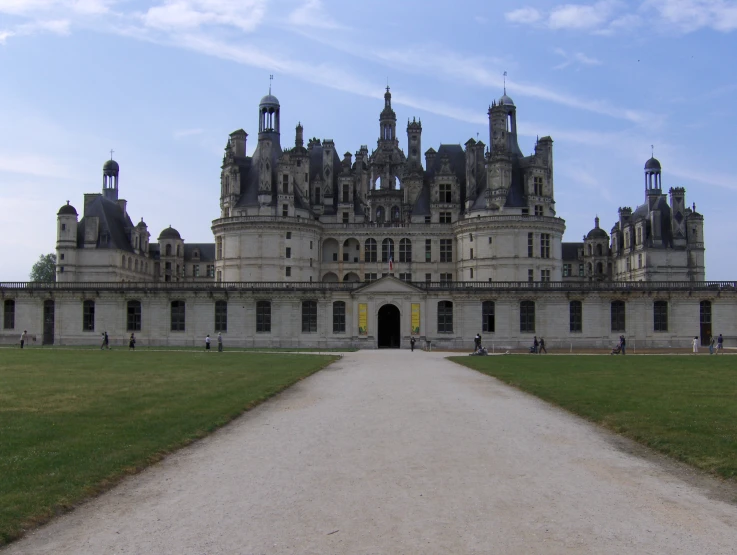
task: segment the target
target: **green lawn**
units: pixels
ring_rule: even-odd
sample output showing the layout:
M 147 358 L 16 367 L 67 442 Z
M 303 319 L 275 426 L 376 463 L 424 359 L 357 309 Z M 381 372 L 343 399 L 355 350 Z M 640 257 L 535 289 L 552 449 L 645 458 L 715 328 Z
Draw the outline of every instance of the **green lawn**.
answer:
M 278 354 L 179 352 L 143 352 L 84 350 L 3 349 L 0 353 L 0 546 L 17 537 L 26 529 L 109 487 L 127 474 L 135 472 L 158 460 L 165 454 L 209 433 L 255 405 L 332 362 L 335 356 Z
M 492 376 L 675 458 L 707 471 L 732 480 L 737 479 L 737 358 L 726 356 L 554 356 L 513 355 L 481 357 L 452 357 L 454 361 Z

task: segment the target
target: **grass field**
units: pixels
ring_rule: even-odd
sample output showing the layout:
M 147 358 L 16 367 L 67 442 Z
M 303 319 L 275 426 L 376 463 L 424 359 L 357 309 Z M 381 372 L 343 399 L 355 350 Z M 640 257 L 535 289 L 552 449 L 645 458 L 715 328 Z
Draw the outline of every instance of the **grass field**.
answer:
M 737 479 L 737 358 L 726 356 L 547 356 L 520 355 L 522 356 L 455 357 L 451 360 L 490 375 L 668 455 L 706 471 L 731 480 Z
M 209 433 L 260 402 L 329 364 L 335 356 L 242 353 L 166 352 L 142 352 L 82 350 L 3 349 L 0 353 L 0 546 L 17 537 L 25 530 L 73 506 L 81 500 L 108 488 L 122 478 L 158 460 L 165 454 Z

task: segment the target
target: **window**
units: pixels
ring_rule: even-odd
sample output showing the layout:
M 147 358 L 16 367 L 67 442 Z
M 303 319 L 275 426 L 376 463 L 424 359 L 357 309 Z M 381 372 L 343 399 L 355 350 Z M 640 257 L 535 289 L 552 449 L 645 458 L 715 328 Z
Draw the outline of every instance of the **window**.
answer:
M 453 262 L 452 243 L 452 239 L 440 239 L 440 262 Z
M 364 280 L 364 281 L 369 282 L 376 280 L 377 280 L 378 276 L 377 273 L 365 273 Z
M 310 250 L 314 249 L 313 248 L 313 241 L 310 241 Z
M 520 306 L 520 333 L 535 333 L 535 303 L 532 301 L 521 301 Z
M 474 278 L 474 270 L 475 269 L 471 268 L 469 270 L 469 278 L 472 279 Z
M 527 208 L 522 208 L 521 211 L 521 215 L 526 216 L 530 215 L 529 214 L 529 209 Z
M 483 301 L 482 304 L 482 331 L 491 333 L 495 331 L 495 303 L 492 301 Z
M 61 224 L 61 230 L 64 231 L 66 230 L 66 226 L 65 224 Z
M 473 248 L 470 248 L 470 259 L 473 259 L 474 257 L 474 252 Z
M 289 232 L 286 232 L 286 239 L 289 240 L 290 240 L 292 236 L 292 232 L 291 231 L 287 231 Z
M 430 239 L 426 239 L 425 242 L 425 261 L 427 262 L 431 262 L 432 240 Z
M 283 204 L 282 209 L 282 216 L 284 217 L 288 217 L 289 215 L 289 208 L 288 204 Z
M 653 306 L 654 324 L 654 331 L 659 332 L 664 332 L 668 331 L 668 305 L 667 301 L 655 301 Z
M 223 255 L 223 242 L 222 237 L 217 237 L 216 240 L 216 259 L 218 260 L 222 259 Z
M 469 242 L 473 242 L 473 233 L 469 233 Z
M 640 245 L 642 242 L 642 228 L 640 227 L 639 226 L 636 230 L 636 245 Z
M 631 258 L 628 256 L 626 259 L 626 271 L 629 272 L 631 271 Z
M 4 312 L 3 329 L 15 329 L 15 300 L 11 299 L 6 299 L 4 303 Z
M 452 196 L 452 192 L 450 184 L 439 184 L 439 203 L 453 203 Z
M 95 302 L 91 300 L 84 300 L 83 303 L 83 331 L 94 331 L 95 323 Z
M 431 216 L 425 216 L 424 221 L 425 224 L 430 224 L 431 222 Z
M 432 280 L 432 274 L 430 273 L 426 273 L 425 276 L 425 281 L 426 283 L 430 283 Z
M 257 301 L 256 306 L 256 333 L 271 333 L 271 303 L 268 301 Z
M 437 329 L 438 333 L 453 333 L 453 303 L 449 301 L 440 301 L 438 304 L 438 320 Z
M 491 246 L 492 242 L 492 236 L 489 236 L 488 239 L 488 244 L 490 244 Z
M 440 212 L 439 215 L 439 223 L 444 224 L 450 224 L 451 222 L 451 212 Z
M 399 253 L 399 262 L 412 262 L 412 248 L 411 239 L 405 238 L 400 240 Z
M 333 333 L 345 333 L 345 302 L 341 301 L 337 301 L 333 303 Z
M 320 187 L 315 187 L 314 193 L 315 199 L 315 204 L 320 204 L 321 200 L 321 192 Z
M 453 282 L 452 274 L 453 273 L 440 273 L 440 283 L 443 284 L 448 285 Z
M 387 238 L 382 241 L 382 262 L 387 262 L 391 259 L 393 259 L 394 253 L 394 243 L 392 239 Z
M 207 265 L 207 277 L 214 277 L 215 275 L 215 266 L 213 265 Z
M 288 247 L 286 249 L 286 257 L 287 259 L 291 258 L 291 249 L 292 248 Z
M 342 189 L 342 202 L 345 203 L 349 203 L 350 201 L 350 185 L 348 184 L 343 184 Z
M 563 264 L 562 273 L 563 277 L 567 277 L 572 276 L 572 265 L 570 264 Z
M 227 302 L 223 300 L 219 300 L 215 302 L 215 319 L 214 332 L 227 332 Z
M 527 251 L 527 255 L 528 257 L 532 257 L 534 256 L 533 247 L 534 238 L 534 234 L 530 232 L 529 234 L 528 232 Z
M 317 301 L 303 301 L 302 306 L 302 333 L 313 333 L 317 331 Z
M 287 277 L 291 277 L 291 267 L 287 266 L 285 269 L 285 276 Z
M 193 265 L 192 268 L 192 273 L 193 277 L 199 277 L 200 273 L 200 266 L 198 265 Z
M 364 260 L 366 262 L 377 262 L 377 244 L 376 239 L 370 238 L 365 241 Z
M 127 331 L 140 331 L 141 329 L 142 311 L 141 302 L 136 300 L 130 300 L 127 304 Z
M 171 301 L 171 331 L 185 331 L 185 301 Z
M 543 206 L 541 205 L 535 205 L 534 208 L 534 212 L 535 216 L 543 216 Z
M 289 178 L 288 174 L 284 174 L 283 176 L 282 189 L 282 193 L 284 194 L 288 194 L 289 192 Z
M 571 301 L 569 304 L 569 328 L 570 332 L 582 332 L 582 301 Z
M 638 269 L 642 268 L 642 254 L 638 254 L 638 261 L 637 265 Z
M 534 282 L 534 273 L 533 269 L 528 269 L 528 282 Z
M 410 273 L 400 273 L 399 276 L 399 278 L 401 281 L 410 282 L 412 281 L 412 274 Z
M 172 249 L 170 244 L 167 244 L 165 248 L 165 256 L 171 256 L 172 252 Z M 125 263 L 125 258 L 124 256 L 123 262 L 123 266 L 125 266 L 126 262 Z
M 584 266 L 583 264 L 579 264 L 578 269 L 578 276 L 580 277 L 584 277 L 585 273 L 584 272 Z
M 391 210 L 391 215 L 392 221 L 400 221 L 401 217 L 400 214 L 400 210 L 398 206 L 394 206 Z
M 343 212 L 342 215 L 342 223 L 344 224 L 348 224 L 349 222 L 349 213 L 347 212 Z
M 551 272 L 552 271 L 548 269 L 544 269 L 542 270 L 541 271 L 541 277 L 540 281 L 543 282 L 550 282 Z
M 540 236 L 540 254 L 541 258 L 550 258 L 550 249 L 551 235 L 543 232 Z
M 376 222 L 379 223 L 383 223 L 385 218 L 385 212 L 383 207 L 379 206 L 376 210 Z
M 543 194 L 543 178 L 539 176 L 535 176 L 534 178 L 533 176 L 533 194 L 536 196 L 542 196 Z
M 626 322 L 625 315 L 625 301 L 611 301 L 611 332 L 621 332 L 625 331 L 625 326 Z

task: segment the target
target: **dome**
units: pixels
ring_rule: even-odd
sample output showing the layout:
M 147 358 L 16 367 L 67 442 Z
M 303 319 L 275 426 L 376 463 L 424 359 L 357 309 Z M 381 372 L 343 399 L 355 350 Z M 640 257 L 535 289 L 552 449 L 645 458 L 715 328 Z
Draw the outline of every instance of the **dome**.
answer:
M 260 107 L 278 107 L 280 106 L 279 102 L 277 98 L 271 94 L 268 94 L 261 99 L 260 103 Z
M 119 164 L 115 161 L 111 159 L 105 162 L 103 166 L 103 171 L 106 172 L 118 172 L 119 170 Z
M 601 228 L 594 228 L 587 234 L 586 238 L 587 240 L 600 239 L 604 239 L 608 240 L 608 234 Z
M 159 240 L 166 239 L 182 239 L 178 231 L 170 226 L 163 230 L 160 234 L 158 238 Z
M 515 105 L 512 99 L 505 93 L 500 99 L 499 103 L 502 105 L 511 106 L 515 106 Z
M 140 227 L 144 228 L 148 226 L 146 224 L 143 219 L 142 217 L 141 220 L 137 225 L 136 227 Z
M 57 215 L 61 216 L 62 215 L 72 215 L 76 216 L 77 212 L 75 208 L 67 201 L 67 204 L 63 205 L 59 210 L 57 214 Z
M 659 161 L 653 157 L 651 157 L 646 163 L 644 169 L 647 170 L 661 170 L 661 165 Z

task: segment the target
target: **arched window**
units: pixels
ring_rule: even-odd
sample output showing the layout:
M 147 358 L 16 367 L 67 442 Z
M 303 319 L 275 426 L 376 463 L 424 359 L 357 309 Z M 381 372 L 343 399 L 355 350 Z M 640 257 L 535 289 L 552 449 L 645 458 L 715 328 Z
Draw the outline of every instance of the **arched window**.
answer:
M 131 270 L 132 268 L 132 258 L 130 257 L 128 257 L 128 270 Z
M 125 269 L 126 265 L 126 256 L 123 256 L 122 259 L 122 268 Z
M 165 248 L 165 256 L 171 256 L 172 252 L 172 248 L 170 244 L 167 244 Z
M 3 329 L 14 329 L 15 325 L 15 300 L 11 299 L 6 299 L 4 303 L 4 312 Z
M 302 301 L 302 333 L 312 333 L 317 332 L 317 301 Z
M 596 266 L 596 271 L 597 275 L 602 275 L 603 273 L 603 264 L 600 262 L 598 262 Z
M 333 304 L 333 333 L 345 333 L 345 302 L 341 301 L 335 301 Z
M 134 269 L 137 273 L 139 269 L 139 262 L 137 258 L 134 262 Z
M 624 332 L 626 325 L 626 315 L 625 313 L 626 309 L 625 302 L 620 300 L 611 302 L 611 332 Z
M 382 241 L 382 262 L 387 262 L 391 259 L 393 259 L 394 253 L 394 242 L 391 238 L 387 238 Z
M 569 328 L 570 332 L 582 332 L 582 302 L 575 300 L 569 303 Z
M 588 247 L 588 255 L 591 256 L 593 255 L 593 249 L 592 245 L 589 244 Z
M 171 328 L 170 326 L 171 331 L 185 331 L 185 301 L 172 301 L 171 304 Z
M 380 206 L 376 208 L 376 222 L 379 223 L 383 223 L 385 219 L 385 214 L 384 207 Z
M 83 331 L 94 331 L 95 323 L 95 302 L 91 300 L 84 300 L 83 303 Z
M 270 301 L 257 301 L 256 306 L 256 333 L 271 333 L 271 305 Z
M 520 302 L 520 332 L 527 333 L 535 333 L 535 302 L 526 300 Z
M 596 247 L 596 252 L 597 256 L 602 256 L 602 246 L 601 244 L 597 244 Z
M 370 238 L 365 241 L 364 262 L 377 262 L 377 243 L 375 239 Z
M 215 317 L 214 332 L 227 332 L 227 302 L 223 300 L 219 300 L 215 302 Z
M 491 333 L 495 332 L 495 303 L 492 301 L 483 301 L 482 304 L 482 331 Z
M 588 275 L 593 275 L 593 267 L 592 263 L 588 263 L 587 265 Z
M 437 305 L 437 329 L 438 333 L 453 333 L 453 303 L 449 301 L 439 301 Z
M 177 245 L 176 248 L 176 256 L 179 257 L 180 255 L 180 245 Z
M 393 206 L 392 209 L 392 221 L 396 221 L 395 222 L 400 220 L 400 210 L 398 206 Z
M 407 238 L 400 239 L 399 256 L 399 262 L 412 262 L 412 245 L 411 240 Z
M 141 331 L 141 321 L 142 313 L 141 302 L 136 300 L 130 300 L 127 304 L 127 331 Z

